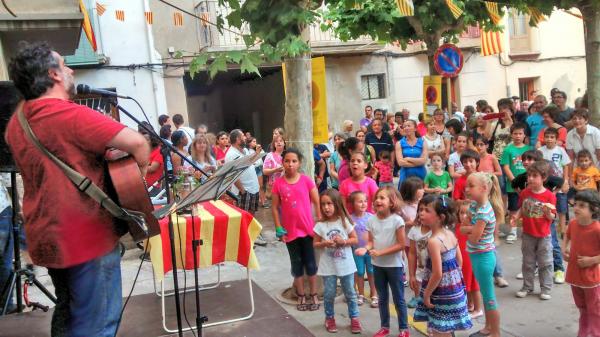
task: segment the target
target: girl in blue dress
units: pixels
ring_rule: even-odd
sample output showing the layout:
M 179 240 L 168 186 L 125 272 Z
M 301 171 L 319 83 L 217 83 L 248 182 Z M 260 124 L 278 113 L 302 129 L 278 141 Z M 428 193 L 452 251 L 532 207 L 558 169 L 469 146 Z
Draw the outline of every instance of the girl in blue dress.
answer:
M 397 162 L 400 167 L 399 180 L 399 186 L 407 178 L 411 176 L 417 176 L 423 180 L 427 174 L 425 166 L 428 156 L 428 152 L 422 137 L 419 136 L 417 132 L 417 123 L 413 120 L 408 120 L 404 122 L 404 131 L 406 136 L 396 143 L 395 150 L 396 158 Z
M 427 195 L 422 200 L 419 206 L 419 217 L 421 224 L 431 229 L 431 236 L 427 243 L 428 255 L 417 307 L 414 314 L 414 321 L 428 321 L 429 336 L 451 336 L 455 330 L 468 330 L 473 326 L 468 311 L 466 294 L 461 269 L 462 259 L 457 240 L 452 231 L 448 229 L 456 222 L 454 208 L 451 199 L 444 195 Z

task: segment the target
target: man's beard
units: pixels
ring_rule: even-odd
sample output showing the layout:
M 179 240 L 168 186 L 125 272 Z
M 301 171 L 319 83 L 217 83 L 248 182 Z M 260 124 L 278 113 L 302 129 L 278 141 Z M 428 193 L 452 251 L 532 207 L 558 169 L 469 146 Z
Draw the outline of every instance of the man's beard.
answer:
M 63 75 L 63 79 L 64 87 L 66 91 L 71 99 L 75 96 L 76 92 L 73 76 L 64 74 L 66 75 Z

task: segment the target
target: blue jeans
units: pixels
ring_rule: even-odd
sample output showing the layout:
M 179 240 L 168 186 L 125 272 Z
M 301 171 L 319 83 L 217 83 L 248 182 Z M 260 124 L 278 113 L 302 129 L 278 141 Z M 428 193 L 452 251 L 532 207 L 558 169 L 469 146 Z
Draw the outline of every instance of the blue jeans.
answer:
M 349 274 L 344 276 L 339 276 L 334 275 L 322 276 L 324 285 L 324 308 L 326 317 L 329 318 L 334 317 L 334 304 L 336 293 L 337 280 L 339 277 L 342 290 L 346 299 L 348 307 L 348 314 L 351 319 L 359 316 L 359 313 L 357 301 L 357 296 L 354 287 L 354 274 Z
M 55 293 L 58 300 L 52 319 L 51 336 L 82 337 L 86 336 L 113 337 L 116 331 L 122 304 L 121 272 L 120 265 L 120 254 L 118 246 L 109 253 L 90 261 L 65 269 L 48 269 L 55 288 Z
M 555 219 L 551 225 L 551 237 L 552 245 L 553 261 L 554 271 L 565 271 L 561 249 L 556 228 L 558 219 Z
M 379 308 L 381 327 L 390 328 L 389 297 L 389 289 L 391 289 L 393 299 L 398 318 L 399 330 L 407 330 L 408 328 L 407 309 L 404 298 L 403 267 L 384 267 L 374 266 L 374 278 L 375 284 L 379 298 Z
M 499 258 L 498 254 L 496 249 L 495 248 L 494 253 L 496 260 L 495 266 L 493 274 L 494 277 L 503 277 L 503 271 Z
M 0 212 L 0 292 L 3 290 L 11 275 L 12 267 L 12 262 L 14 254 L 14 250 L 12 236 L 12 211 L 10 206 Z M 13 294 L 8 300 L 8 311 L 12 310 L 14 306 Z M 1 306 L 5 303 L 5 299 L 3 296 L 0 300 L 0 312 L 3 307 Z M 0 294 L 1 297 L 5 294 Z

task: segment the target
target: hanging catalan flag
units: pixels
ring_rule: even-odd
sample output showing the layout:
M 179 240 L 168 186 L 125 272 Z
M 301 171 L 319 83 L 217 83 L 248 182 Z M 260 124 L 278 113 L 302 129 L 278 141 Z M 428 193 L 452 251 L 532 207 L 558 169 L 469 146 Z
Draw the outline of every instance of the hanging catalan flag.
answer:
M 145 12 L 145 17 L 148 24 L 151 25 L 153 24 L 153 12 L 149 11 Z
M 204 27 L 208 26 L 209 22 L 210 16 L 208 12 L 201 12 L 200 16 L 201 18 L 201 22 Z
M 414 5 L 412 0 L 396 0 L 396 3 L 399 11 L 402 16 L 413 16 L 414 14 Z
M 495 25 L 499 25 L 501 20 L 501 17 L 499 13 L 498 5 L 499 4 L 495 2 L 485 1 L 484 2 L 487 10 L 491 20 L 494 24 Z
M 106 10 L 106 9 L 105 5 L 99 4 L 101 3 L 96 2 L 96 9 L 98 16 L 102 16 Z
M 116 19 L 120 21 L 125 21 L 125 14 L 124 10 L 117 10 L 115 11 Z
M 529 12 L 531 19 L 530 17 L 531 23 L 532 23 L 537 26 L 539 23 L 547 20 L 547 17 L 536 8 L 532 7 L 528 7 Z
M 455 0 L 446 0 L 446 3 L 449 8 L 455 19 L 457 19 L 462 15 L 463 11 L 454 1 Z
M 173 19 L 175 27 L 176 26 L 183 26 L 183 17 L 182 13 L 178 12 L 177 12 L 173 14 Z
M 79 0 L 79 6 L 81 11 L 83 15 L 83 21 L 82 28 L 93 50 L 93 51 L 97 51 L 97 46 L 95 36 L 87 10 L 83 2 L 83 0 Z
M 481 55 L 486 56 L 498 54 L 502 52 L 503 50 L 502 36 L 502 32 L 496 31 L 485 31 L 481 28 Z
M 199 213 L 194 216 L 194 223 L 192 223 L 192 217 L 173 214 L 172 218 L 174 225 L 174 243 L 177 252 L 176 257 L 178 269 L 194 269 L 194 255 L 192 249 L 192 240 L 201 239 L 203 243 L 198 250 L 198 263 L 200 267 L 208 267 L 226 261 L 236 262 L 250 269 L 259 269 L 259 264 L 253 248 L 253 243 L 261 232 L 262 226 L 251 214 L 220 200 L 202 203 L 197 209 Z M 169 239 L 168 222 L 166 217 L 160 221 L 161 233 L 149 239 L 150 249 L 150 256 L 157 280 L 162 280 L 165 274 L 173 269 Z

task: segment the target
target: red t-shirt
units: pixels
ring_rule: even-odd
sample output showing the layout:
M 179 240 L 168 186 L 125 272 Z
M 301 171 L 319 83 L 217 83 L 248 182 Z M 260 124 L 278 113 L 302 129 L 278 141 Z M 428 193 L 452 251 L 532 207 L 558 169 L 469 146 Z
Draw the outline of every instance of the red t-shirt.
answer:
M 543 212 L 543 204 L 548 203 L 556 206 L 556 196 L 547 189 L 540 193 L 535 193 L 529 188 L 525 188 L 519 195 L 519 202 L 518 204 L 521 209 L 522 220 L 523 224 L 523 232 L 535 237 L 539 237 L 540 238 L 550 236 L 551 232 L 550 228 L 552 221 L 545 216 Z M 552 213 L 556 213 L 555 209 Z
M 600 255 L 600 222 L 596 221 L 586 226 L 579 225 L 576 220 L 572 220 L 567 228 L 566 236 L 571 240 L 570 249 L 570 256 L 566 276 L 566 281 L 572 285 L 585 288 L 600 286 L 600 264 L 585 268 L 579 267 L 577 263 L 578 256 L 596 256 Z
M 34 264 L 52 268 L 65 268 L 86 262 L 106 254 L 115 248 L 118 238 L 113 229 L 113 220 L 110 214 L 86 194 L 79 191 L 58 166 L 29 141 L 14 114 L 7 127 L 6 137 L 22 176 L 24 185 L 23 208 L 28 249 Z M 73 169 L 86 176 L 99 187 L 104 188 L 103 156 L 108 142 L 114 138 L 125 126 L 93 110 L 66 100 L 54 98 L 45 98 L 26 102 L 23 111 L 35 135 L 46 148 Z
M 364 181 L 360 183 L 353 181 L 352 178 L 345 179 L 339 186 L 339 191 L 344 199 L 346 208 L 349 213 L 353 213 L 353 208 L 349 201 L 349 197 L 352 192 L 360 190 L 366 194 L 368 204 L 367 208 L 367 212 L 373 213 L 373 201 L 376 193 L 378 189 L 377 183 L 373 179 L 369 177 L 365 177 Z
M 229 150 L 229 147 L 228 147 L 224 150 L 217 146 L 214 146 L 213 149 L 214 149 L 215 157 L 217 161 L 222 160 L 224 160 L 228 150 Z
M 389 162 L 386 163 L 382 161 L 377 161 L 374 166 L 379 172 L 379 182 L 390 183 L 388 182 L 393 182 L 392 164 Z
M 463 175 L 456 179 L 455 182 L 452 193 L 452 198 L 455 200 L 466 200 L 465 189 L 466 191 L 467 176 L 468 175 L 464 174 Z
M 147 173 L 145 178 L 148 186 L 152 185 L 160 179 L 164 173 L 164 169 L 163 165 L 164 163 L 164 159 L 161 152 L 161 148 L 162 147 L 158 146 L 151 152 L 149 162 L 151 164 L 158 161 L 159 165 L 158 169 L 151 173 L 149 172 Z

